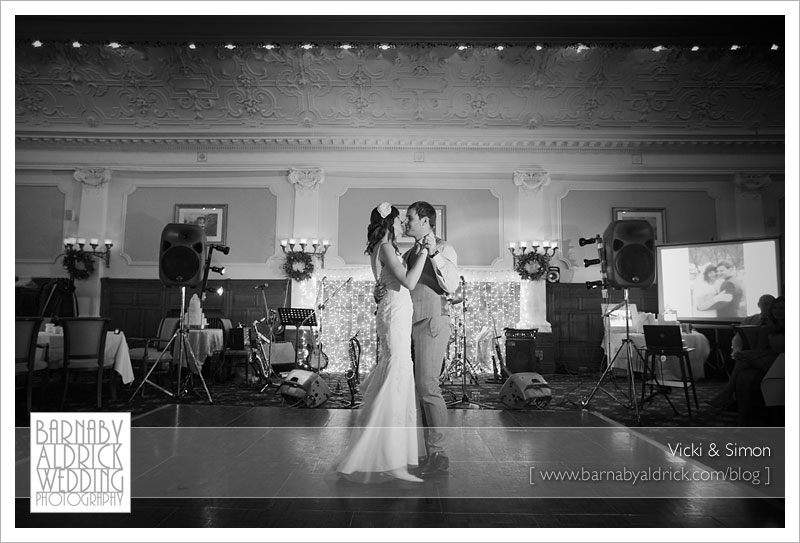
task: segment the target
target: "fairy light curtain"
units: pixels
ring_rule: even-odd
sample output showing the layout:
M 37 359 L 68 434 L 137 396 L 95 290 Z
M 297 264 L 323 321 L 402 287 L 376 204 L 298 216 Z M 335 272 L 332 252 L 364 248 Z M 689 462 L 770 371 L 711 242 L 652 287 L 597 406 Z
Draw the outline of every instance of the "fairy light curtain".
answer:
M 372 293 L 375 281 L 368 269 L 360 270 L 327 270 L 323 299 L 344 285 L 336 297 L 328 301 L 324 310 L 317 312 L 323 323 L 321 338 L 323 350 L 329 357 L 328 372 L 344 372 L 350 367 L 349 340 L 356 332 L 362 347 L 360 363 L 362 373 L 369 373 L 376 363 L 376 351 L 375 304 Z M 471 362 L 477 363 L 477 338 L 481 331 L 497 329 L 498 335 L 502 335 L 503 327 L 514 327 L 520 319 L 520 279 L 514 272 L 464 270 L 467 309 L 465 317 L 467 342 L 467 355 Z M 300 283 L 298 292 L 304 301 L 304 307 L 313 307 L 318 294 L 321 277 Z M 457 321 L 462 315 L 461 304 L 454 304 L 451 308 L 451 331 L 456 329 Z M 482 366 L 487 372 L 492 370 L 484 362 Z M 348 284 L 344 284 L 350 276 L 354 279 Z M 449 347 L 450 355 L 454 348 L 452 342 Z M 306 337 L 310 338 L 309 332 L 305 331 Z

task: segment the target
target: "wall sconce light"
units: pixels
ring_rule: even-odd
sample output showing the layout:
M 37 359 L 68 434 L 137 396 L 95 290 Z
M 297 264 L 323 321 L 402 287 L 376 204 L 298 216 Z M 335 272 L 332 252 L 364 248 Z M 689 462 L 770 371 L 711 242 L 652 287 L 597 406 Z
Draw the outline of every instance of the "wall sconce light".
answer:
M 512 253 L 514 268 L 516 269 L 517 262 L 525 253 L 541 254 L 545 259 L 549 260 L 555 253 L 558 247 L 557 241 L 543 240 L 545 241 L 527 241 L 523 240 L 518 242 L 509 242 L 508 250 Z
M 326 239 L 321 244 L 319 239 L 312 239 L 310 244 L 313 250 L 309 251 L 306 251 L 306 248 L 309 244 L 307 238 L 302 238 L 298 241 L 292 237 L 291 239 L 282 239 L 280 242 L 283 253 L 293 252 L 308 252 L 319 261 L 320 268 L 324 269 L 324 256 L 330 246 L 330 241 Z M 299 249 L 295 248 L 299 245 Z
M 89 241 L 90 251 L 85 249 L 86 242 L 86 238 L 78 238 L 70 237 L 63 240 L 65 252 L 73 252 L 87 254 L 104 261 L 107 268 L 110 267 L 110 249 L 113 245 L 112 239 L 104 239 L 105 250 L 98 250 L 99 243 L 99 239 L 93 237 Z

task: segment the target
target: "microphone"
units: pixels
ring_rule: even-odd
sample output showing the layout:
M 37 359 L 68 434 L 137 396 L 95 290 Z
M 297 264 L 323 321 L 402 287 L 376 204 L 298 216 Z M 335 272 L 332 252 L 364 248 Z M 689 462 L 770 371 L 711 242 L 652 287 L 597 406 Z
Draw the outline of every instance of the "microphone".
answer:
M 348 278 L 345 284 L 348 284 L 352 282 L 353 278 L 352 276 Z
M 461 275 L 460 278 L 461 282 L 464 283 L 465 283 L 465 279 L 463 275 Z
M 321 282 L 325 282 L 327 278 L 327 276 L 323 276 L 323 279 L 322 277 Z
M 252 287 L 255 289 L 263 289 L 267 287 L 268 287 L 268 283 L 263 283 L 263 284 Z

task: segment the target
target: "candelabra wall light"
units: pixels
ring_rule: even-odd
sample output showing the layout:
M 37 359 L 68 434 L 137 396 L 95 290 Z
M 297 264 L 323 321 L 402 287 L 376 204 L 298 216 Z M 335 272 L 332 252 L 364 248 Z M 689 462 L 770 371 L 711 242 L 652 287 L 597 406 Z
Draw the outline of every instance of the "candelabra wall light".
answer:
M 284 254 L 298 252 L 304 252 L 309 254 L 318 260 L 320 268 L 324 268 L 324 257 L 330 246 L 330 240 L 324 240 L 320 243 L 320 239 L 312 239 L 310 244 L 306 238 L 299 239 L 299 241 L 293 238 L 291 239 L 281 239 L 281 248 Z M 307 245 L 310 245 L 312 249 L 311 251 L 306 251 Z
M 110 239 L 104 239 L 105 250 L 98 250 L 99 243 L 99 239 L 95 238 L 91 238 L 88 243 L 92 250 L 85 250 L 86 238 L 78 238 L 70 237 L 63 240 L 65 252 L 76 254 L 82 256 L 89 255 L 100 259 L 104 261 L 106 267 L 110 268 L 110 250 L 114 242 Z
M 523 240 L 518 242 L 509 242 L 508 250 L 510 251 L 514 259 L 514 264 L 516 265 L 520 258 L 526 254 L 540 254 L 549 259 L 553 257 L 558 247 L 556 241 L 551 241 L 547 240 L 541 241 L 532 241 L 528 242 Z M 530 242 L 530 250 L 527 248 Z

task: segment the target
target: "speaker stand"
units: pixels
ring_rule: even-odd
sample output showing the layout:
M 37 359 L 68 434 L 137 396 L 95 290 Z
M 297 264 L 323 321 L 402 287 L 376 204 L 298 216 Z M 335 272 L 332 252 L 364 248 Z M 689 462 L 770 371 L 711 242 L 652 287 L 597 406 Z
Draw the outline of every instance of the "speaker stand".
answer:
M 189 384 L 192 383 L 192 392 L 194 392 L 192 369 L 189 365 L 189 360 L 193 361 L 193 366 L 201 380 L 209 403 L 214 404 L 188 339 L 188 328 L 185 322 L 185 300 L 186 286 L 181 286 L 181 308 L 179 326 L 158 358 L 142 381 L 129 399 L 129 404 L 146 383 L 170 397 L 180 399 L 185 393 Z M 149 380 L 151 374 L 159 365 L 164 354 L 168 352 L 177 339 L 178 351 L 177 388 L 174 394 L 168 390 Z M 184 383 L 181 383 L 181 369 L 185 360 L 189 373 Z M 191 358 L 186 357 L 188 352 Z
M 626 330 L 626 337 L 621 343 L 614 356 L 609 362 L 586 400 L 581 402 L 582 409 L 586 409 L 589 405 L 598 390 L 602 390 L 606 394 L 615 401 L 624 407 L 634 410 L 638 424 L 642 421 L 636 397 L 635 379 L 632 362 L 634 351 L 640 359 L 644 367 L 645 362 L 641 359 L 641 355 L 630 338 L 629 314 L 629 288 L 624 288 L 624 299 Z M 614 363 L 624 347 L 627 355 L 628 389 L 628 393 L 629 399 L 627 403 L 622 401 L 606 390 L 601 386 L 605 378 L 614 367 Z M 610 345 L 610 327 L 608 331 Z

